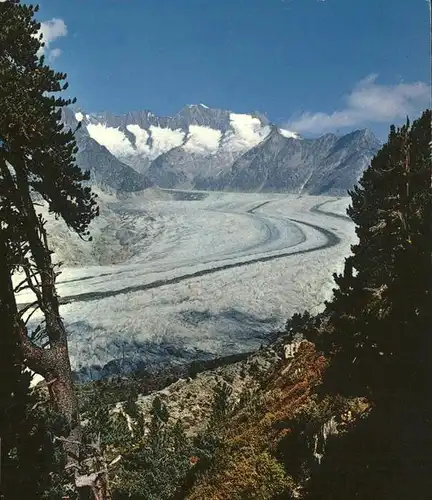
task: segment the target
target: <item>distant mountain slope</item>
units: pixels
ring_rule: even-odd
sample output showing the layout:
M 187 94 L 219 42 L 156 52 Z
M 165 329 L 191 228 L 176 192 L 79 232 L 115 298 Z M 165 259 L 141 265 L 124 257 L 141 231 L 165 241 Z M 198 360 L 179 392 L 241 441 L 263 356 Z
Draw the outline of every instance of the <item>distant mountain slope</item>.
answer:
M 376 153 L 381 145 L 377 138 L 367 129 L 365 130 L 359 130 L 341 137 L 337 141 L 332 147 L 326 158 L 320 163 L 319 168 L 315 168 L 313 174 L 305 186 L 305 191 L 311 194 L 329 194 L 333 195 L 346 194 L 346 190 L 354 185 L 360 177 L 365 168 L 367 168 L 371 159 Z
M 216 180 L 215 185 L 208 181 L 207 188 L 223 189 L 245 191 L 283 191 L 300 193 L 317 194 L 345 195 L 347 190 L 355 184 L 379 146 L 379 141 L 367 130 L 354 132 L 338 139 L 334 134 L 328 134 L 316 139 L 296 139 L 283 137 L 278 130 L 274 129 L 271 135 L 256 147 L 246 153 L 236 161 L 229 172 Z
M 344 195 L 355 183 L 381 144 L 369 130 L 357 131 L 339 138 L 333 134 L 328 134 L 316 139 L 305 139 L 290 131 L 273 125 L 260 113 L 242 114 L 207 107 L 203 104 L 187 106 L 173 117 L 159 117 L 148 111 L 131 112 L 121 116 L 108 113 L 89 114 L 68 112 L 65 121 L 73 127 L 81 120 L 82 126 L 77 135 L 78 144 L 80 148 L 77 159 L 79 165 L 90 170 L 95 181 L 119 190 L 132 191 L 143 189 L 151 185 L 167 188 L 191 188 L 215 190 L 258 191 Z
M 76 139 L 79 150 L 76 156 L 77 164 L 84 170 L 89 170 L 91 174 L 91 181 L 97 185 L 110 188 L 121 191 L 136 191 L 144 189 L 152 185 L 152 182 L 145 176 L 137 172 L 129 166 L 123 163 L 105 147 L 91 137 L 85 127 L 81 127 L 75 134 Z M 73 112 L 69 109 L 62 109 L 62 120 L 65 125 L 75 130 L 78 125 L 78 121 Z

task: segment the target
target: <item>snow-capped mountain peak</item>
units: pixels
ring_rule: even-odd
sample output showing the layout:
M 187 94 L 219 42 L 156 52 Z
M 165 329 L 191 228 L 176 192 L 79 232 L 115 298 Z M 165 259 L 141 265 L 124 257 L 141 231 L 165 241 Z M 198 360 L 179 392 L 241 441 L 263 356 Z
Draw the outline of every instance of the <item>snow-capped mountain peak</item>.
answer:
M 117 171 L 133 173 L 134 181 L 131 186 L 154 184 L 163 187 L 171 188 L 176 187 L 212 189 L 234 189 L 247 190 L 266 189 L 276 191 L 281 190 L 300 189 L 300 179 L 306 190 L 322 192 L 322 182 L 325 190 L 341 191 L 351 188 L 377 148 L 379 143 L 370 131 L 356 131 L 340 138 L 331 133 L 316 139 L 303 139 L 296 132 L 271 124 L 266 116 L 259 113 L 236 113 L 231 111 L 211 108 L 201 103 L 187 105 L 172 117 L 157 116 L 149 110 L 130 112 L 123 115 L 117 115 L 107 112 L 86 114 L 83 110 L 69 113 L 67 121 L 72 127 L 81 121 L 80 135 L 88 138 L 81 141 L 87 150 L 98 151 L 97 164 L 102 165 L 102 150 L 106 162 L 116 166 Z M 333 168 L 339 168 L 336 178 L 330 184 L 323 178 L 333 175 Z M 328 159 L 326 166 L 320 166 L 325 157 L 334 158 L 334 164 Z M 118 186 L 120 181 L 110 178 L 109 182 Z M 145 180 L 138 180 L 138 176 L 145 176 Z
M 189 108 L 195 108 L 200 107 L 206 109 L 211 109 L 208 106 L 202 103 L 198 103 L 200 104 L 190 104 L 186 106 Z
M 85 115 L 80 111 L 75 114 L 78 121 L 82 121 L 91 137 L 122 161 L 133 166 L 137 171 L 144 171 L 148 166 L 150 161 L 178 147 L 183 147 L 185 151 L 200 155 L 213 155 L 226 152 L 233 153 L 241 153 L 255 146 L 266 137 L 270 129 L 257 115 L 232 113 L 224 110 L 212 109 L 203 104 L 193 104 L 185 107 L 173 117 L 161 118 L 147 111 L 142 114 L 133 113 L 123 116 L 117 116 L 106 113 Z

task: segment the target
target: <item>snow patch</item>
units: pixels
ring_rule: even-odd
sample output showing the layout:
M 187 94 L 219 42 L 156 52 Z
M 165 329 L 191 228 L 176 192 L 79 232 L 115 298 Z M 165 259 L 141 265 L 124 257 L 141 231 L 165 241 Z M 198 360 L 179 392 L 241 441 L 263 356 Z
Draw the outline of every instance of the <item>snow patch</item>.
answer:
M 132 133 L 135 137 L 135 146 L 138 153 L 145 154 L 150 154 L 150 148 L 148 144 L 148 140 L 150 136 L 147 130 L 143 129 L 137 124 L 131 124 L 126 126 L 127 130 Z
M 175 130 L 152 125 L 150 126 L 149 130 L 144 129 L 136 124 L 131 124 L 126 126 L 127 130 L 132 133 L 135 137 L 136 144 L 135 145 L 136 149 L 135 153 L 144 156 L 154 159 L 160 155 L 170 150 L 183 144 L 185 133 L 180 129 Z
M 180 129 L 173 130 L 169 128 L 163 128 L 158 126 L 150 125 L 151 140 L 152 138 L 151 156 L 155 158 L 160 155 L 174 148 L 182 145 L 185 137 L 185 133 Z
M 189 128 L 189 133 L 187 141 L 184 147 L 185 150 L 191 152 L 203 153 L 214 152 L 218 149 L 220 140 L 222 136 L 221 131 L 204 126 L 191 125 Z
M 223 141 L 223 145 L 229 150 L 235 152 L 249 149 L 254 147 L 267 137 L 271 130 L 269 126 L 263 126 L 260 120 L 257 118 L 247 114 L 240 114 L 230 113 L 230 123 L 233 130 L 227 133 Z
M 185 137 L 185 132 L 180 129 L 175 130 L 158 126 L 151 125 L 148 130 L 142 128 L 136 124 L 130 124 L 126 126 L 126 129 L 135 136 L 135 148 L 131 143 L 125 134 L 118 128 L 110 127 L 102 123 L 91 123 L 86 126 L 90 136 L 100 144 L 106 147 L 113 154 L 118 157 L 141 156 L 145 156 L 154 159 L 170 150 L 183 144 Z
M 122 131 L 117 128 L 109 127 L 103 124 L 100 123 L 96 124 L 88 124 L 87 129 L 90 136 L 100 144 L 106 147 L 112 154 L 120 156 L 127 156 L 135 154 L 135 151 L 130 142 Z
M 299 137 L 300 136 L 296 133 L 285 129 L 279 129 L 280 134 L 285 137 L 287 138 L 291 138 L 298 139 Z
M 84 119 L 84 115 L 81 112 L 77 112 L 75 115 L 76 120 L 80 122 Z

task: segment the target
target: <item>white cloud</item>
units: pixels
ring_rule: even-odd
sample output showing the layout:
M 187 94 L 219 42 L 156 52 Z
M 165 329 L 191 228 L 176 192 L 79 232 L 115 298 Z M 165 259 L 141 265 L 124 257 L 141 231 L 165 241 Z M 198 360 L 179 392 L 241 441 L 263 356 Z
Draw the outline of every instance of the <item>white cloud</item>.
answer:
M 299 132 L 320 133 L 342 128 L 361 126 L 366 123 L 389 123 L 406 117 L 415 115 L 428 105 L 430 90 L 429 86 L 423 82 L 401 83 L 394 85 L 384 85 L 376 82 L 378 75 L 373 74 L 360 81 L 344 99 L 346 103 L 345 107 L 330 114 L 321 112 L 315 113 L 308 112 L 293 120 L 287 126 Z
M 45 45 L 39 49 L 38 56 L 41 56 L 43 54 L 47 55 L 51 61 L 58 57 L 61 53 L 61 49 L 55 48 L 50 50 L 50 44 L 58 38 L 66 36 L 68 32 L 67 27 L 65 23 L 62 19 L 54 18 L 53 19 L 46 21 L 41 22 L 41 26 L 38 35 L 42 34 L 43 38 L 42 40 Z
M 48 54 L 48 57 L 50 61 L 52 61 L 59 57 L 62 53 L 62 50 L 58 48 L 53 48 L 55 49 L 50 50 Z

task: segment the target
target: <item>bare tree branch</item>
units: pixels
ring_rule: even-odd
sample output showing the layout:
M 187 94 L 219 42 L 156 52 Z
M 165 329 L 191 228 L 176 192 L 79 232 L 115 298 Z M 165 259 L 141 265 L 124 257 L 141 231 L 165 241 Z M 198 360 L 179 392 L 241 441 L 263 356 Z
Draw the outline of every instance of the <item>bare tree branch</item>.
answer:
M 38 306 L 38 301 L 34 301 L 34 302 L 26 304 L 25 306 L 18 311 L 19 316 L 21 319 L 23 315 L 30 309 L 35 306 Z
M 32 281 L 32 277 L 34 277 L 34 275 L 32 275 L 27 267 L 23 268 L 27 278 L 27 283 L 28 287 L 35 295 L 36 296 L 39 307 L 42 311 L 44 311 L 42 294 L 39 287 L 39 290 L 37 286 L 38 284 L 40 288 L 40 286 L 38 282 L 36 287 Z
M 27 288 L 28 288 L 28 277 L 26 273 L 26 278 L 19 282 L 14 288 L 14 293 L 16 294 Z M 32 277 L 38 274 L 38 271 L 36 271 L 32 274 L 30 274 L 30 277 Z M 22 286 L 25 285 L 27 286 Z
M 32 342 L 25 333 L 23 333 L 20 327 L 21 339 L 23 351 L 25 365 L 33 371 L 43 376 L 50 370 L 51 366 L 51 361 L 48 355 L 50 353 L 45 349 L 43 349 Z
M 29 314 L 25 320 L 23 320 L 25 326 L 26 325 L 27 325 L 32 316 L 38 311 L 39 307 L 37 303 L 36 302 L 36 306 L 34 310 Z

